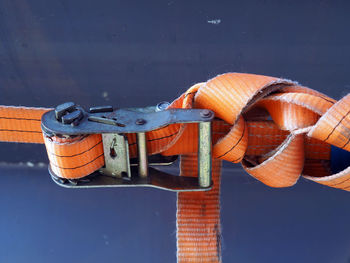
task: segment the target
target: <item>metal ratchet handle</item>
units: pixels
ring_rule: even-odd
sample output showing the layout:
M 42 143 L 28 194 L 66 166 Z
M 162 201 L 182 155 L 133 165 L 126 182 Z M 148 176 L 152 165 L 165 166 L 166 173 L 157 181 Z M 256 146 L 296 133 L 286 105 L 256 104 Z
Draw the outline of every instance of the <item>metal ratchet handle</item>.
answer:
M 49 171 L 56 183 L 63 187 L 74 188 L 117 187 L 135 186 L 152 187 L 172 191 L 201 191 L 210 190 L 212 186 L 211 173 L 212 164 L 211 153 L 211 122 L 214 117 L 214 113 L 206 109 L 164 109 L 166 104 L 162 101 L 161 106 L 140 108 L 118 109 L 114 110 L 112 106 L 94 107 L 87 112 L 73 103 L 66 103 L 58 106 L 55 111 L 47 112 L 42 119 L 42 128 L 45 133 L 52 136 L 57 135 L 71 136 L 96 133 L 102 135 L 105 163 L 105 167 L 81 180 L 66 180 L 55 175 L 49 167 Z M 146 132 L 161 128 L 176 123 L 198 123 L 198 134 L 199 138 L 198 153 L 198 178 L 172 175 L 158 170 L 149 166 L 155 164 L 148 155 L 146 136 Z M 131 163 L 129 153 L 129 146 L 126 133 L 136 133 L 138 156 L 136 163 Z M 163 160 L 168 157 L 157 156 L 156 164 L 162 164 L 169 163 L 169 159 Z

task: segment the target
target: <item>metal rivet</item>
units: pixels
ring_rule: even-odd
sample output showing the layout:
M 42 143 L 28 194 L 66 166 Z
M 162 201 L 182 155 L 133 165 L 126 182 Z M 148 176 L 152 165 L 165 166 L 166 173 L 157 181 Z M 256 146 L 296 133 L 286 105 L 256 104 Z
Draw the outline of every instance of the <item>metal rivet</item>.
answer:
M 211 111 L 207 109 L 203 109 L 200 113 L 201 117 L 208 118 L 212 116 L 212 112 Z
M 169 102 L 165 101 L 158 103 L 156 107 L 156 111 L 163 111 L 167 109 L 170 104 Z
M 146 120 L 142 119 L 137 119 L 135 123 L 138 125 L 144 125 L 146 122 Z

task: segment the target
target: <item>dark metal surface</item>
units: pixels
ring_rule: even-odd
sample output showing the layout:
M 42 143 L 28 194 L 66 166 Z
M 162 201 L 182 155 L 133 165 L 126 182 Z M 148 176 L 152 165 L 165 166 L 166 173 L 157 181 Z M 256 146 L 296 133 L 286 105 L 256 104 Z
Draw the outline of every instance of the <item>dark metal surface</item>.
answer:
M 62 116 L 69 112 L 72 112 L 75 108 L 75 103 L 71 102 L 68 102 L 61 104 L 56 107 L 54 111 L 55 113 L 55 119 L 59 121 L 62 121 Z
M 1 166 L 0 217 L 0 262 L 29 262 L 74 263 L 78 262 L 91 263 L 101 262 L 112 263 L 118 258 L 118 262 L 175 262 L 176 232 L 175 215 L 176 197 L 174 193 L 143 188 L 97 189 L 85 189 L 75 190 L 58 187 L 47 175 L 47 168 L 32 168 Z M 221 201 L 223 236 L 223 262 L 242 262 L 263 263 L 280 262 L 293 263 L 298 262 L 347 263 L 350 258 L 349 250 L 350 216 L 348 193 L 303 180 L 292 188 L 276 189 L 267 187 L 249 177 L 241 170 L 225 169 L 222 176 Z
M 178 156 L 164 156 L 160 154 L 154 154 L 156 155 L 152 155 L 148 156 L 148 159 L 149 165 L 162 166 L 167 166 L 173 164 L 178 158 Z M 136 166 L 138 162 L 138 159 L 136 158 L 131 158 L 130 161 L 130 165 L 132 166 Z
M 89 109 L 89 113 L 94 113 L 109 112 L 113 112 L 113 107 L 111 106 L 96 106 L 94 107 L 90 107 Z
M 213 111 L 208 111 L 210 115 L 203 115 L 201 109 L 172 109 L 161 111 L 154 111 L 146 112 L 138 108 L 136 109 L 119 109 L 112 112 L 84 113 L 84 117 L 80 121 L 78 126 L 67 125 L 56 120 L 55 115 L 55 111 L 50 111 L 44 114 L 42 118 L 42 127 L 45 132 L 49 134 L 73 135 L 99 133 L 137 133 L 150 131 L 176 123 L 187 123 L 210 122 L 214 117 Z M 64 116 L 62 117 L 68 116 L 76 111 Z
M 44 114 L 41 125 L 43 130 L 48 136 L 57 135 L 61 136 L 102 133 L 105 163 L 105 167 L 101 168 L 100 172 L 89 178 L 83 178 L 77 181 L 64 180 L 55 175 L 49 165 L 49 171 L 54 181 L 61 186 L 71 188 L 90 188 L 135 186 L 144 187 L 153 187 L 176 192 L 183 191 L 206 191 L 212 188 L 211 171 L 211 122 L 214 117 L 214 113 L 207 109 L 178 109 L 160 110 L 161 103 L 154 107 L 127 109 L 120 109 L 110 112 L 110 107 L 94 108 L 87 113 L 81 109 L 75 108 L 73 103 L 67 102 Z M 198 157 L 198 179 L 164 173 L 149 167 L 147 149 L 146 132 L 158 129 L 176 123 L 198 123 Z M 137 137 L 138 161 L 138 169 L 130 169 L 130 164 L 127 138 L 122 135 L 128 133 L 136 133 Z M 118 154 L 117 158 L 109 153 L 112 148 Z M 74 124 L 77 119 L 80 124 L 70 125 Z M 126 173 L 126 177 L 121 176 Z
M 131 178 L 130 162 L 128 138 L 123 134 L 102 134 L 102 138 L 104 158 L 104 167 L 100 168 L 100 172 L 105 175 L 122 178 L 123 177 Z
M 177 176 L 149 167 L 149 173 L 147 177 L 132 176 L 131 178 L 126 177 L 122 178 L 113 177 L 104 175 L 97 172 L 87 177 L 85 177 L 80 180 L 75 180 L 73 183 L 68 180 L 63 180 L 57 177 L 49 167 L 49 171 L 54 182 L 62 187 L 74 189 L 101 188 L 109 188 L 132 187 L 149 187 L 174 192 L 199 191 L 206 191 L 211 189 L 212 185 L 203 187 L 199 185 L 198 178 L 194 177 Z M 131 174 L 137 174 L 137 167 L 131 167 Z
M 30 0 L 1 0 L 0 5 L 0 103 L 6 105 L 19 105 L 52 107 L 68 100 L 78 101 L 85 109 L 92 105 L 114 105 L 120 108 L 135 106 L 155 105 L 160 101 L 171 101 L 193 84 L 226 72 L 245 72 L 290 78 L 337 99 L 349 92 L 350 41 L 349 30 L 350 3 L 346 1 L 262 1 L 258 0 L 238 1 L 118 1 L 62 0 L 58 1 Z M 0 215 L 0 262 L 85 262 L 167 262 L 175 262 L 175 221 L 176 195 L 169 192 L 146 189 L 96 189 L 78 191 L 57 187 L 48 176 L 46 168 L 29 168 L 37 162 L 48 162 L 43 145 L 8 144 L 2 143 L 0 149 L 0 159 L 5 162 L 30 162 L 24 167 L 1 167 Z M 271 189 L 252 179 L 242 170 L 232 171 L 225 165 L 222 182 L 223 262 L 287 262 L 348 263 L 350 258 L 349 193 L 302 180 L 293 187 L 285 189 Z

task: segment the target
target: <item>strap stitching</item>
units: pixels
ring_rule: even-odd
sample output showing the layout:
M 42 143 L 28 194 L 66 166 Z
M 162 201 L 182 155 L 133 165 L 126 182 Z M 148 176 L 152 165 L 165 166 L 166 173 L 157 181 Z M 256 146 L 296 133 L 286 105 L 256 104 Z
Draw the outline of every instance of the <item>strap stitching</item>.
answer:
M 0 119 L 16 120 L 21 120 L 36 121 L 41 121 L 41 119 L 34 119 L 22 118 L 8 117 L 0 117 Z
M 84 151 L 77 154 L 71 155 L 65 155 L 67 156 L 62 155 L 58 155 L 54 153 L 48 151 L 50 154 L 58 157 L 73 157 L 81 155 L 91 150 L 97 146 L 102 143 L 102 140 L 100 141 L 96 144 L 90 148 Z
M 345 118 L 350 114 L 350 110 L 349 110 L 346 115 L 345 114 L 333 129 L 330 134 L 329 134 L 325 140 L 322 141 L 326 142 L 327 141 L 336 129 Z
M 81 168 L 93 162 L 99 158 L 105 155 L 104 154 L 103 152 L 102 154 L 98 156 L 92 160 L 87 163 L 84 164 L 80 166 L 70 168 L 62 167 L 61 167 L 57 165 L 52 162 L 50 163 L 56 167 L 61 169 L 72 170 L 76 169 Z
M 0 132 L 21 132 L 36 133 L 40 133 L 40 134 L 43 132 L 39 131 L 33 131 L 19 130 L 14 130 L 4 129 L 0 129 Z
M 220 158 L 224 156 L 231 151 L 239 144 L 243 137 L 245 133 L 246 128 L 245 121 L 244 123 L 244 128 L 242 134 L 240 138 L 236 143 L 236 144 L 231 147 L 232 148 L 228 150 L 228 151 L 221 155 L 216 158 Z

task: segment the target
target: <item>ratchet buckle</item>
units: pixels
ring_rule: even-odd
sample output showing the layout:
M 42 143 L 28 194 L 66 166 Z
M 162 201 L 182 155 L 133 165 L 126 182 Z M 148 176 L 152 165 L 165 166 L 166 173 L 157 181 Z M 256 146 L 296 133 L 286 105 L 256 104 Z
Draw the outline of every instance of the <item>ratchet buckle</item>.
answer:
M 170 103 L 162 102 L 155 107 L 116 109 L 110 106 L 92 107 L 87 111 L 71 102 L 67 102 L 58 106 L 52 111 L 45 113 L 42 118 L 42 129 L 47 135 L 74 136 L 88 134 L 101 134 L 103 143 L 105 166 L 98 171 L 79 180 L 65 180 L 54 174 L 49 165 L 49 171 L 54 182 L 63 187 L 76 188 L 119 187 L 129 187 L 133 186 L 152 187 L 172 191 L 203 191 L 210 190 L 212 186 L 211 173 L 211 122 L 214 117 L 214 113 L 206 109 L 166 109 Z M 147 148 L 146 133 L 175 123 L 198 123 L 199 138 L 198 143 L 198 178 L 174 175 L 161 171 L 153 167 L 159 165 L 169 165 L 176 160 L 178 156 L 163 156 L 159 154 L 148 156 Z M 130 160 L 127 133 L 136 133 L 138 157 Z

